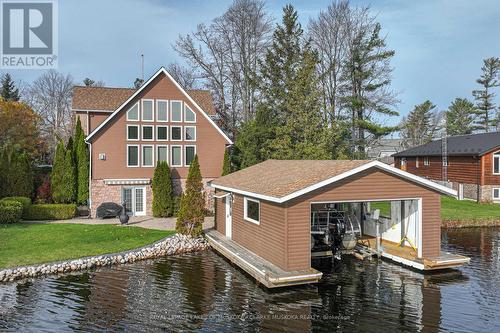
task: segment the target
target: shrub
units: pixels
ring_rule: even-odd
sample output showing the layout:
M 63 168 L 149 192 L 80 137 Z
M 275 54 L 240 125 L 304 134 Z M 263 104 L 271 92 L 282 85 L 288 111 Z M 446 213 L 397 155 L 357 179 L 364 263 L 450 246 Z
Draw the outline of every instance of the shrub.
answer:
M 192 162 L 191 162 L 186 183 L 186 191 L 182 196 L 180 202 L 180 209 L 177 217 L 176 230 L 180 233 L 193 236 L 197 236 L 202 233 L 204 219 L 205 197 L 200 169 L 197 155 L 196 154 Z
M 16 200 L 9 199 L 7 200 L 0 200 L 0 224 L 5 223 L 15 223 L 20 221 L 23 211 L 23 207 L 20 202 Z
M 1 202 L 8 201 L 16 201 L 21 203 L 23 208 L 23 211 L 29 206 L 31 205 L 31 199 L 27 197 L 23 197 L 20 196 L 16 197 L 6 197 L 0 200 Z
M 153 199 L 152 208 L 153 212 L 153 216 L 158 217 L 168 217 L 172 216 L 174 208 L 173 187 L 171 178 L 170 169 L 167 162 L 163 161 L 159 162 L 155 170 L 152 183 Z
M 34 187 L 33 182 L 33 172 L 31 168 L 31 164 L 26 154 L 18 152 L 12 148 L 4 148 L 0 155 L 0 197 L 13 196 L 21 196 L 30 197 L 32 196 Z
M 49 220 L 66 219 L 70 219 L 76 216 L 77 208 L 75 204 L 36 204 L 29 206 L 23 215 L 23 219 L 28 220 Z
M 41 185 L 37 188 L 36 193 L 36 203 L 50 203 L 51 201 L 51 186 L 50 177 L 46 176 L 44 180 Z

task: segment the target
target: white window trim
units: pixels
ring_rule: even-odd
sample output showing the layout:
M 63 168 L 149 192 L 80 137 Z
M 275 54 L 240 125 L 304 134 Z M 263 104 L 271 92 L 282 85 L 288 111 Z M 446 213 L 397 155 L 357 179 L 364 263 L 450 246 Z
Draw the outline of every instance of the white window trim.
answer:
M 183 114 L 185 124 L 186 123 L 196 123 L 197 119 L 197 116 L 195 111 L 186 103 L 184 103 Z M 194 115 L 194 121 L 190 121 L 186 120 L 186 108 L 189 108 Z
M 127 110 L 126 115 L 126 120 L 129 121 L 140 121 L 141 108 L 139 106 L 139 102 L 137 102 Z M 133 107 L 137 106 L 137 119 L 130 119 L 129 117 L 129 113 L 130 109 L 135 108 Z
M 406 157 L 402 157 L 400 161 L 401 166 L 405 166 L 407 161 Z
M 251 199 L 247 197 L 244 197 L 244 220 L 248 221 L 255 224 L 260 225 L 260 222 L 251 218 L 247 216 L 247 202 L 250 201 L 258 203 L 259 211 L 259 220 L 260 220 L 261 216 L 261 210 L 260 201 L 256 199 Z
M 155 165 L 155 149 L 154 145 L 148 144 L 144 145 L 141 145 L 141 153 L 142 157 L 144 155 L 143 150 L 146 147 L 151 147 L 152 153 L 152 157 L 151 161 L 152 163 L 153 164 L 149 165 L 144 164 L 144 162 L 143 158 L 139 161 L 141 161 L 141 166 L 144 167 L 154 167 Z
M 415 162 L 416 168 L 419 168 L 419 159 L 420 158 L 416 157 Z
M 178 123 L 182 123 L 183 119 L 184 109 L 184 104 L 182 100 L 171 100 L 170 103 L 170 121 L 173 122 Z M 181 104 L 181 120 L 173 120 L 173 109 L 172 104 L 175 102 L 180 102 Z
M 500 175 L 500 151 L 496 151 L 498 152 L 493 153 L 492 168 L 492 174 L 495 175 Z M 495 172 L 495 159 L 498 159 L 499 167 L 499 172 Z
M 170 165 L 169 155 L 170 157 L 169 146 L 167 145 L 156 145 L 156 165 L 157 165 L 159 161 L 158 158 L 159 154 L 158 153 L 159 148 L 163 148 L 162 147 L 166 148 L 167 154 L 166 162 Z
M 155 139 L 155 126 L 153 125 L 141 125 L 141 136 L 140 136 L 142 141 L 154 141 Z M 152 139 L 144 139 L 143 131 L 144 127 L 152 127 Z
M 170 166 L 173 167 L 182 167 L 183 165 L 183 152 L 182 145 L 171 145 L 170 148 Z M 174 147 L 179 147 L 180 149 L 180 164 L 174 164 L 173 161 L 173 156 L 174 154 L 172 152 L 173 148 L 176 148 Z
M 449 164 L 449 160 L 446 161 L 446 164 L 444 160 L 442 160 L 442 166 L 449 166 L 450 162 Z
M 193 142 L 197 140 L 197 131 L 196 126 L 184 126 L 183 130 L 182 134 L 183 132 L 184 137 L 184 141 Z M 194 139 L 190 140 L 187 139 L 186 130 L 188 128 L 194 128 Z
M 127 141 L 139 141 L 141 137 L 141 130 L 140 125 L 136 124 L 127 124 L 126 127 L 126 135 Z M 129 135 L 129 127 L 137 127 L 137 131 L 138 137 L 137 139 L 130 139 L 128 135 Z
M 168 122 L 169 120 L 169 104 L 170 104 L 168 100 L 158 99 L 156 101 L 156 121 L 159 122 Z M 166 111 L 166 120 L 159 120 L 158 117 L 159 112 L 157 111 L 159 110 L 158 105 L 159 102 L 165 102 L 167 106 Z
M 155 120 L 155 104 L 154 99 L 141 99 L 141 118 L 143 122 L 154 122 Z M 149 101 L 151 102 L 152 114 L 152 119 L 150 120 L 146 120 L 145 121 L 143 111 L 144 113 L 144 102 L 147 102 L 145 101 Z
M 498 187 L 494 187 L 496 188 L 492 188 L 492 200 L 496 201 L 500 200 L 500 188 Z M 498 191 L 499 196 L 497 197 L 494 196 L 495 192 L 495 190 L 499 190 Z
M 126 159 L 126 161 L 127 167 L 132 168 L 136 168 L 140 167 L 141 163 L 141 149 L 140 145 L 136 144 L 127 144 Z M 129 147 L 137 147 L 138 153 L 138 161 L 137 165 L 129 165 Z
M 429 166 L 430 165 L 429 161 L 429 157 L 424 157 L 424 160 L 423 165 L 425 166 Z
M 194 147 L 194 155 L 195 157 L 197 152 L 196 149 L 196 145 L 184 145 L 184 149 L 183 147 L 184 153 L 184 160 L 183 158 L 184 165 L 185 167 L 189 167 L 191 165 L 186 163 L 186 156 L 187 156 L 186 152 L 186 148 L 189 147 Z
M 168 141 L 169 139 L 169 129 L 168 125 L 156 125 L 156 141 Z M 167 139 L 159 139 L 158 130 L 158 129 L 162 127 L 165 127 L 167 129 L 166 138 Z
M 183 134 L 184 136 L 183 130 L 183 126 L 177 125 L 171 125 L 170 128 L 170 141 L 174 141 L 178 142 L 183 141 Z M 173 139 L 173 130 L 171 130 L 175 127 L 180 127 L 180 139 Z

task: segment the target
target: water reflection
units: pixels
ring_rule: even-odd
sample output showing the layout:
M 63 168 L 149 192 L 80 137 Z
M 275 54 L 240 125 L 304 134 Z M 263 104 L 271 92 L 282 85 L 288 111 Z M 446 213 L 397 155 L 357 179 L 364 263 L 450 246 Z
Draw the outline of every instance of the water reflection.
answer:
M 362 261 L 347 259 L 334 266 L 321 265 L 325 274 L 321 284 L 269 292 L 256 285 L 252 279 L 212 252 L 179 256 L 103 269 L 82 274 L 33 280 L 28 282 L 0 285 L 0 329 L 14 331 L 56 330 L 61 331 L 132 331 L 193 330 L 230 332 L 259 330 L 296 332 L 313 331 L 352 330 L 376 332 L 399 331 L 485 331 L 500 326 L 497 314 L 500 305 L 499 284 L 499 229 L 476 229 L 443 232 L 443 243 L 446 250 L 472 256 L 471 264 L 459 270 L 452 270 L 437 274 L 426 275 L 383 261 Z

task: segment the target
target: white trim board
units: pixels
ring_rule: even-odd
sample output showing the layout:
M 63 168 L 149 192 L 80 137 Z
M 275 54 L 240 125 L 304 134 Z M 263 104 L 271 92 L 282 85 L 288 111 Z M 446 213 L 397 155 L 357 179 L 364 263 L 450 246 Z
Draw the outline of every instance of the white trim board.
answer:
M 209 184 L 214 188 L 225 191 L 232 192 L 256 198 L 278 203 L 282 203 L 303 195 L 320 188 L 374 167 L 388 172 L 437 191 L 444 194 L 456 197 L 458 192 L 441 185 L 410 173 L 390 166 L 378 161 L 372 161 L 338 175 L 327 179 L 282 197 L 275 197 L 233 188 L 223 186 L 211 183 Z
M 87 142 L 118 114 L 125 106 L 133 100 L 149 85 L 161 74 L 165 74 L 167 78 L 171 80 L 174 84 L 183 94 L 189 101 L 207 120 L 224 138 L 229 144 L 234 144 L 229 138 L 211 118 L 193 99 L 173 78 L 166 70 L 164 67 L 162 67 L 152 76 L 124 102 L 108 117 L 96 128 L 87 136 L 85 140 Z

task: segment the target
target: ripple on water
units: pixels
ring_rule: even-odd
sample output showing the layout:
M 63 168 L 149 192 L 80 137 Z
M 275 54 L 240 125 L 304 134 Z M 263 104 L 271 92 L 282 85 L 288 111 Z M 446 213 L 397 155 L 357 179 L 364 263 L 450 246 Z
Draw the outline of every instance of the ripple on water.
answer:
M 256 285 L 253 280 L 219 256 L 211 252 L 175 256 L 102 269 L 80 274 L 36 279 L 30 282 L 17 282 L 0 286 L 0 331 L 166 331 L 193 330 L 226 332 L 262 330 L 296 332 L 311 331 L 354 330 L 376 332 L 401 331 L 491 331 L 500 325 L 498 310 L 500 306 L 500 284 L 499 228 L 443 232 L 443 246 L 445 250 L 471 256 L 471 265 L 452 271 L 427 276 L 384 261 L 359 261 L 348 257 L 335 265 L 323 265 L 324 278 L 319 284 L 268 292 Z

